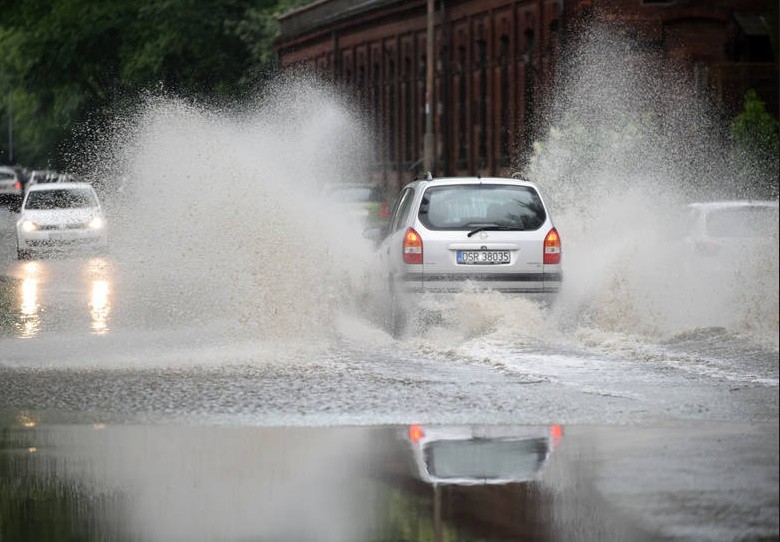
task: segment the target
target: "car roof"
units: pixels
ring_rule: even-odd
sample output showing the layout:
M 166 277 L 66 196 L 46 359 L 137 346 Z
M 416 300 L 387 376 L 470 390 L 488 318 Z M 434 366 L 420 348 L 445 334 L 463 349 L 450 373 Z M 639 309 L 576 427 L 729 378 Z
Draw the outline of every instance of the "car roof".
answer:
M 28 192 L 37 191 L 57 190 L 68 189 L 83 189 L 85 188 L 92 189 L 92 185 L 85 182 L 67 182 L 65 183 L 56 183 L 34 184 L 28 188 Z
M 424 187 L 433 186 L 439 186 L 491 184 L 509 184 L 519 186 L 528 186 L 537 189 L 536 184 L 530 181 L 522 179 L 497 177 L 483 177 L 472 176 L 468 177 L 443 177 L 423 180 L 419 180 L 411 182 L 406 186 L 420 186 Z

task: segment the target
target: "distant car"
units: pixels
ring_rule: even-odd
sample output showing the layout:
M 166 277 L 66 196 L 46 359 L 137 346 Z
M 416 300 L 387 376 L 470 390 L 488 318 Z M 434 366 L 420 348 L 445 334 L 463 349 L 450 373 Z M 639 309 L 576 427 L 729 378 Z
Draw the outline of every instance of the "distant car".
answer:
M 78 178 L 72 174 L 68 173 L 59 173 L 57 182 L 79 182 Z
M 685 245 L 693 255 L 709 258 L 744 258 L 746 249 L 759 249 L 761 245 L 772 243 L 776 245 L 778 241 L 778 201 L 744 200 L 690 203 L 686 208 L 683 228 Z
M 51 170 L 33 170 L 30 175 L 29 180 L 29 185 L 37 184 L 48 183 L 60 182 L 60 174 L 55 171 Z
M 407 437 L 412 449 L 413 460 L 417 467 L 417 474 L 422 481 L 435 485 L 490 485 L 531 482 L 539 478 L 550 455 L 562 437 L 562 428 L 556 424 L 550 427 L 472 426 L 430 426 L 410 425 Z
M 15 168 L 8 166 L 0 166 L 0 198 L 7 200 L 21 198 L 22 194 L 22 180 L 19 174 Z
M 529 296 L 548 301 L 558 292 L 562 283 L 561 239 L 537 186 L 529 181 L 506 178 L 453 177 L 414 181 L 404 187 L 396 201 L 387 227 L 378 235 L 380 268 L 390 292 L 390 322 L 394 333 L 401 331 L 405 318 L 403 311 L 414 310 L 415 299 L 421 293 L 449 293 L 462 291 L 468 283 L 475 288 Z
M 342 184 L 334 184 L 326 186 L 324 190 L 324 195 L 327 200 L 338 207 L 346 215 L 357 219 L 368 225 L 377 224 L 387 220 L 389 213 L 387 204 L 384 200 L 381 189 L 374 184 L 344 183 Z
M 33 184 L 29 187 L 20 209 L 20 217 L 16 224 L 17 240 L 17 254 L 19 259 L 29 258 L 35 252 L 81 249 L 105 250 L 108 246 L 106 219 L 97 195 L 92 186 L 87 183 L 74 182 L 70 183 Z

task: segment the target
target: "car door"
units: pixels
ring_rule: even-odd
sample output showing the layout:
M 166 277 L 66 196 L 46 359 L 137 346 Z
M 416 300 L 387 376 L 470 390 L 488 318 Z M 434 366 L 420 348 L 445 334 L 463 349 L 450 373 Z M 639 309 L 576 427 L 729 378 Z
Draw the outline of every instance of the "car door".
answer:
M 381 265 L 388 279 L 392 282 L 404 274 L 402 253 L 403 237 L 408 226 L 416 194 L 414 186 L 407 186 L 402 190 L 397 199 L 388 226 L 387 234 L 380 247 L 380 257 Z

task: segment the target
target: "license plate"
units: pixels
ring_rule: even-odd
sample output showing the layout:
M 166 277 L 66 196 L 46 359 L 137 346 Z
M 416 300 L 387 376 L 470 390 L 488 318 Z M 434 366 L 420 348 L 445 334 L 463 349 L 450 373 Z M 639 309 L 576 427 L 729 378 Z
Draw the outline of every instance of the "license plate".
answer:
M 472 251 L 465 250 L 457 252 L 457 263 L 462 264 L 504 264 L 510 262 L 510 258 L 509 251 L 501 250 L 478 250 Z

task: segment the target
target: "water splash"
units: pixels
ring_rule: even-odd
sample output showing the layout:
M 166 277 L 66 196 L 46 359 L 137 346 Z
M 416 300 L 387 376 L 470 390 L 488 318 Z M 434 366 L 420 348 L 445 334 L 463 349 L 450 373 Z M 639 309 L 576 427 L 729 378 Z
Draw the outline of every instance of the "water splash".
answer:
M 695 95 L 681 73 L 661 66 L 656 55 L 623 36 L 617 27 L 597 26 L 582 33 L 567 57 L 553 107 L 553 125 L 547 137 L 539 143 L 526 173 L 544 190 L 564 241 L 566 286 L 555 313 L 565 325 L 653 337 L 672 335 L 701 327 L 722 326 L 731 331 L 756 333 L 764 337 L 777 336 L 778 262 L 777 247 L 726 262 L 729 272 L 715 275 L 693 265 L 686 267 L 679 243 L 682 205 L 691 201 L 706 201 L 746 195 L 728 162 L 726 141 L 716 128 L 715 113 L 706 101 Z
M 148 98 L 133 117 L 117 125 L 114 137 L 102 152 L 107 155 L 97 167 L 115 172 L 108 190 L 113 220 L 112 252 L 121 265 L 126 311 L 142 324 L 153 324 L 155 320 L 205 323 L 222 319 L 265 336 L 290 337 L 331 333 L 334 313 L 341 311 L 351 302 L 345 293 L 371 251 L 359 225 L 325 207 L 319 191 L 323 184 L 364 179 L 371 138 L 361 120 L 344 95 L 310 75 L 302 74 L 278 79 L 249 107 L 226 109 L 193 104 L 180 99 L 156 96 Z

